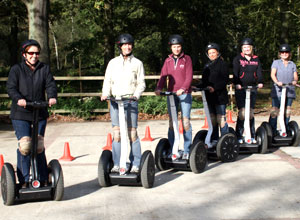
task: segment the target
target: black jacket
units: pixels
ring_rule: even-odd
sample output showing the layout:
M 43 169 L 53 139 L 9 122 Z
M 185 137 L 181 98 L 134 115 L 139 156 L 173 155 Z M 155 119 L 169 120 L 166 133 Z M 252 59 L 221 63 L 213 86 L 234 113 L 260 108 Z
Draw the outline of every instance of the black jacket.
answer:
M 45 92 L 47 93 L 47 99 L 53 98 L 57 98 L 57 91 L 56 84 L 50 70 L 49 66 L 41 62 L 38 63 L 34 71 L 33 71 L 26 65 L 25 60 L 19 64 L 14 65 L 11 69 L 9 73 L 7 84 L 7 91 L 9 96 L 12 100 L 10 119 L 33 121 L 33 115 L 32 108 L 27 106 L 26 108 L 18 106 L 17 103 L 19 99 L 24 99 L 28 102 L 39 101 L 46 101 Z M 47 109 L 48 108 L 40 109 L 39 119 L 46 119 L 49 115 Z
M 229 77 L 228 66 L 224 60 L 219 57 L 215 61 L 207 63 L 204 68 L 202 76 L 202 82 L 196 87 L 205 87 L 210 86 L 214 88 L 214 92 L 212 94 L 208 91 L 205 92 L 207 101 L 210 104 L 224 105 L 228 103 L 228 98 L 227 85 L 229 81 Z
M 243 53 L 241 53 L 234 58 L 233 63 L 234 83 L 235 85 L 239 84 L 242 86 L 254 86 L 258 84 L 259 83 L 263 83 L 263 78 L 261 64 L 259 59 L 255 54 L 251 57 L 250 61 L 247 60 Z

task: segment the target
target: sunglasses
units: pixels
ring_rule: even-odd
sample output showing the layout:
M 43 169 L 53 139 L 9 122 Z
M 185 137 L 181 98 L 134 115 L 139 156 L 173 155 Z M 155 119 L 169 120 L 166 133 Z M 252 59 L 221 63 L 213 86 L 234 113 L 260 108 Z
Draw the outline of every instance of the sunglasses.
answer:
M 39 52 L 27 52 L 27 54 L 31 55 L 35 55 L 33 54 L 38 55 L 41 53 Z

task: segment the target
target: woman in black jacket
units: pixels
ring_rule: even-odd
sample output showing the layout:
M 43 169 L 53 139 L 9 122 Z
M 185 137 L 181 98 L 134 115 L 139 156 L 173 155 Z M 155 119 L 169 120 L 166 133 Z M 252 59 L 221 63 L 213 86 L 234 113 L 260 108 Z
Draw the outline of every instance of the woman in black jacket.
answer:
M 236 127 L 236 134 L 240 144 L 244 142 L 242 135 L 244 131 L 245 107 L 246 90 L 241 88 L 248 86 L 256 86 L 259 88 L 263 88 L 263 78 L 261 64 L 258 56 L 253 54 L 253 41 L 249 38 L 244 38 L 241 43 L 241 48 L 242 52 L 234 58 L 233 62 L 234 82 L 236 88 L 235 93 L 236 103 L 239 111 L 238 116 Z M 256 101 L 257 89 L 252 89 L 250 97 L 250 119 L 251 141 L 252 143 L 256 143 L 255 136 L 254 111 Z
M 49 66 L 39 61 L 39 56 L 41 48 L 38 42 L 34 40 L 27 40 L 22 45 L 22 62 L 13 66 L 10 71 L 7 83 L 7 91 L 9 96 L 12 100 L 11 112 L 10 115 L 17 139 L 18 139 L 17 162 L 17 175 L 20 183 L 24 187 L 28 186 L 30 170 L 31 131 L 31 128 L 33 120 L 33 111 L 31 107 L 26 106 L 26 102 L 42 101 L 46 101 L 45 93 L 46 91 L 49 106 L 56 104 L 57 94 L 56 84 L 50 70 Z M 40 175 L 39 179 L 41 183 L 45 183 L 48 177 L 47 167 L 44 146 L 44 137 L 48 114 L 47 108 L 40 109 L 39 117 L 38 140 L 37 154 L 38 170 Z
M 227 85 L 229 78 L 228 67 L 226 63 L 220 55 L 220 50 L 219 45 L 215 43 L 207 44 L 206 50 L 206 54 L 210 61 L 205 65 L 202 76 L 202 83 L 197 86 L 200 87 L 207 88 L 210 90 L 205 92 L 210 114 L 211 119 L 213 127 L 213 132 L 211 138 L 212 147 L 216 145 L 219 137 L 219 132 L 218 125 L 220 126 L 221 136 L 229 132 L 228 127 L 226 120 L 226 106 L 228 103 L 228 98 Z

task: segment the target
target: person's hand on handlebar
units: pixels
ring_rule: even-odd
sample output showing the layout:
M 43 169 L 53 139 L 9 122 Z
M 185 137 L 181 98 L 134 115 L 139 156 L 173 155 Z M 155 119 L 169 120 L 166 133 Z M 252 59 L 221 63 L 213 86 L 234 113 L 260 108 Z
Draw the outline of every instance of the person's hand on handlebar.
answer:
M 56 104 L 57 102 L 56 98 L 50 98 L 49 101 L 49 107 L 51 107 L 51 106 Z
M 263 84 L 261 83 L 259 83 L 258 86 L 259 89 L 263 88 Z
M 206 87 L 208 88 L 210 93 L 213 93 L 214 92 L 214 88 L 210 86 Z
M 184 92 L 184 90 L 182 89 L 180 89 L 176 91 L 176 95 L 179 96 L 183 94 Z
M 156 90 L 154 91 L 155 95 L 159 96 L 161 92 L 161 90 Z
M 295 86 L 297 83 L 297 81 L 293 80 L 292 82 L 293 83 L 291 84 Z
M 277 81 L 276 84 L 281 87 L 283 84 L 282 82 Z
M 100 100 L 101 98 L 101 101 L 105 101 L 107 98 L 107 96 L 101 96 Z
M 17 105 L 21 106 L 22 107 L 26 108 L 26 100 L 24 99 L 19 99 L 17 103 Z
M 238 90 L 242 89 L 242 86 L 240 84 L 236 84 L 235 88 Z

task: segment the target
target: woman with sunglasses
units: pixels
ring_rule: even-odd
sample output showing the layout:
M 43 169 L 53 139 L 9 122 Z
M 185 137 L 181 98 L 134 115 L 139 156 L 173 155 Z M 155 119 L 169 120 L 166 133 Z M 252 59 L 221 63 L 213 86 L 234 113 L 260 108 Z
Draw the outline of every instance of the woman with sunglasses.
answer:
M 287 86 L 286 106 L 285 117 L 285 124 L 287 128 L 291 113 L 291 107 L 292 103 L 296 96 L 295 91 L 295 86 L 298 80 L 297 68 L 294 62 L 290 60 L 291 58 L 291 47 L 287 44 L 282 44 L 279 48 L 279 59 L 273 61 L 271 68 L 271 77 L 274 83 L 272 89 L 271 93 L 272 101 L 272 109 L 270 114 L 269 123 L 272 128 L 273 136 L 276 136 L 277 128 L 277 117 L 279 113 L 280 104 L 281 90 L 283 84 L 293 84 Z
M 38 42 L 30 39 L 21 44 L 22 62 L 13 66 L 9 73 L 7 84 L 7 92 L 12 101 L 10 117 L 18 140 L 17 161 L 17 174 L 19 182 L 23 187 L 27 187 L 29 181 L 30 165 L 31 135 L 31 128 L 33 120 L 33 109 L 26 105 L 27 102 L 42 101 L 46 101 L 45 92 L 50 106 L 56 104 L 57 95 L 57 91 L 55 82 L 48 65 L 39 61 L 39 56 L 41 48 Z M 48 174 L 44 146 L 44 137 L 48 114 L 47 108 L 42 108 L 39 112 L 39 119 L 37 156 L 39 179 L 40 183 L 46 183 L 48 178 Z

